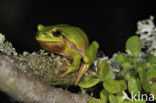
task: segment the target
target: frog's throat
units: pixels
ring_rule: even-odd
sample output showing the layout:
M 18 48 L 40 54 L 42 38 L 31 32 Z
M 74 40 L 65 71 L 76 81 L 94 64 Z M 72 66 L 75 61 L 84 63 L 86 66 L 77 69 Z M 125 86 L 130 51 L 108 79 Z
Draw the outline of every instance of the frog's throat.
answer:
M 70 45 L 72 50 L 73 49 L 77 51 L 82 55 L 80 56 L 84 56 L 84 51 L 78 48 L 77 47 L 75 44 L 63 35 L 62 36 Z
M 45 41 L 37 40 L 40 44 L 42 48 L 43 48 L 48 51 L 55 53 L 60 53 L 64 51 L 65 49 L 65 44 L 63 42 L 49 41 Z

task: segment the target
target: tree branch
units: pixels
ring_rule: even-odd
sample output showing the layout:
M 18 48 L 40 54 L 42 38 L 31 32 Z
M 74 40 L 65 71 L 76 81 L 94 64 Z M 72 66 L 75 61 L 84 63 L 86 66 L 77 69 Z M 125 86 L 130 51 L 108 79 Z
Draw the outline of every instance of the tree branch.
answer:
M 27 75 L 20 71 L 19 70 L 14 64 L 15 61 L 14 60 L 9 58 L 8 56 L 0 55 L 0 90 L 4 92 L 15 99 L 22 102 L 29 103 L 86 103 L 86 101 L 90 98 L 89 96 L 84 94 L 79 94 L 81 95 L 71 93 L 61 89 L 52 87 L 42 83 L 39 81 Z

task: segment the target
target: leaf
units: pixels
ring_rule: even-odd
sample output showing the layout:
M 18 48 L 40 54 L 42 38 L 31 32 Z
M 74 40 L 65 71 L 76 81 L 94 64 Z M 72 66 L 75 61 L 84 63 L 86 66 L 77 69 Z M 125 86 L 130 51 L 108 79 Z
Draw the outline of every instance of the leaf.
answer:
M 156 83 L 153 83 L 150 88 L 150 94 L 154 95 L 154 99 L 156 100 Z
M 102 80 L 102 81 L 106 79 L 106 77 L 109 77 L 110 75 L 110 71 L 109 64 L 107 62 L 103 62 L 97 66 L 99 67 L 97 68 L 101 68 L 99 70 L 101 71 L 99 73 Z
M 108 99 L 108 93 L 104 88 L 102 91 L 101 89 L 100 96 L 101 100 L 106 103 L 107 103 Z
M 132 66 L 130 65 L 132 64 L 128 61 L 125 61 L 120 64 L 125 68 Z
M 146 62 L 137 62 L 137 66 L 136 69 L 142 71 L 146 71 L 146 70 L 148 67 Z
M 119 81 L 121 86 L 121 91 L 125 91 L 127 88 L 127 86 L 124 80 L 121 80 Z
M 107 102 L 103 102 L 99 99 L 96 98 L 92 98 L 88 100 L 87 103 L 105 103 Z
M 148 91 L 150 90 L 149 83 L 146 70 L 147 68 L 147 67 L 146 63 L 142 62 L 138 62 L 137 67 L 138 68 L 136 68 L 138 73 L 139 73 L 140 80 L 143 88 L 146 92 L 150 92 Z
M 129 70 L 129 71 L 125 73 L 124 78 L 126 80 L 130 80 L 131 77 L 135 76 L 136 72 L 137 71 L 131 70 Z
M 109 92 L 112 93 L 119 93 L 121 90 L 121 85 L 119 81 L 115 80 L 114 80 L 110 78 L 110 79 L 105 80 L 103 83 L 104 88 Z
M 147 72 L 146 72 L 143 70 L 139 69 L 138 71 L 141 82 L 143 89 L 147 92 L 149 92 L 150 88 L 149 83 L 147 76 Z
M 147 62 L 152 63 L 156 63 L 156 56 L 154 56 L 151 54 L 150 53 L 147 57 Z
M 136 94 L 138 94 L 141 90 L 141 83 L 139 79 L 140 78 L 132 77 L 131 77 L 128 82 L 128 89 L 130 93 L 131 95 L 131 93 Z
M 124 53 L 120 53 L 115 57 L 115 61 L 119 63 L 121 63 L 125 61 L 125 54 Z
M 132 66 L 130 66 L 121 70 L 117 75 L 119 77 L 123 76 L 121 75 L 126 75 L 128 71 L 129 73 L 131 71 L 132 73 L 132 69 L 136 68 L 135 67 L 135 65 Z M 133 69 L 133 71 L 134 71 L 134 70 Z
M 127 40 L 126 45 L 126 51 L 127 53 L 136 57 L 138 57 L 141 50 L 141 42 L 138 36 L 132 36 Z
M 156 78 L 156 65 L 150 65 L 150 67 L 147 72 L 147 75 L 148 81 L 152 79 Z
M 110 103 L 118 103 L 117 100 L 117 99 L 114 95 L 110 94 L 109 97 L 109 99 Z
M 125 96 L 122 91 L 120 94 L 119 92 L 116 96 L 117 100 L 118 103 L 123 103 L 123 101 L 125 100 Z
M 133 58 L 132 59 L 129 55 L 122 53 L 120 53 L 116 56 L 115 61 L 117 62 L 123 66 L 125 68 L 131 66 L 131 63 L 134 61 Z
M 100 78 L 95 77 L 89 78 L 91 77 L 86 77 L 83 81 L 78 84 L 79 86 L 85 88 L 89 88 L 95 85 L 100 82 Z
M 109 99 L 110 103 L 123 103 L 123 98 L 125 96 L 121 93 L 120 93 L 116 95 L 111 94 L 109 95 Z

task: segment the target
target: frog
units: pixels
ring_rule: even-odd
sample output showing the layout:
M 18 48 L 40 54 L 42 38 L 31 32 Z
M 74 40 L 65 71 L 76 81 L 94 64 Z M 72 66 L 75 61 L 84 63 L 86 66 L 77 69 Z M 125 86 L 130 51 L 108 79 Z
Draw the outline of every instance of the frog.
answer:
M 64 66 L 66 69 L 67 70 L 63 73 L 62 73 L 60 77 L 64 77 L 70 73 L 78 71 L 78 72 L 75 83 L 73 84 L 77 85 L 79 82 L 81 78 L 88 70 L 91 65 L 94 61 L 96 57 L 99 46 L 99 45 L 97 41 L 93 41 L 90 45 L 89 42 L 89 40 L 86 33 L 80 28 L 78 27 L 67 24 L 56 24 L 51 26 L 47 26 L 40 24 L 37 27 L 37 32 L 36 39 L 44 50 L 48 51 L 52 54 L 58 54 L 68 58 L 68 57 L 72 59 L 72 63 L 70 65 L 66 66 Z

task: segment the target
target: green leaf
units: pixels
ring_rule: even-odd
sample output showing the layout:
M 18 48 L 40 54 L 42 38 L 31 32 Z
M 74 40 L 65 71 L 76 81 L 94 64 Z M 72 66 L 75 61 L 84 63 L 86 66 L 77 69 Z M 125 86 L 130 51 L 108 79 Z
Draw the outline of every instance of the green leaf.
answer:
M 141 71 L 145 71 L 147 68 L 148 67 L 146 62 L 138 62 L 137 65 L 136 69 Z
M 106 79 L 106 78 L 110 76 L 110 71 L 109 64 L 106 62 L 102 62 L 102 63 L 98 65 L 98 67 L 100 71 L 99 73 L 102 81 Z
M 117 100 L 118 103 L 124 103 L 122 102 L 126 99 L 124 98 L 125 96 L 122 91 L 120 94 L 119 92 L 116 96 Z
M 109 97 L 109 99 L 110 103 L 118 103 L 117 100 L 117 99 L 114 95 L 110 94 Z
M 121 77 L 122 75 L 126 75 L 127 74 L 127 72 L 130 72 L 131 71 L 132 72 L 132 69 L 134 69 L 137 66 L 133 65 L 123 69 L 117 75 L 118 77 Z M 133 71 L 134 71 L 134 70 Z
M 139 79 L 140 78 L 132 77 L 131 77 L 128 82 L 128 89 L 130 93 L 131 95 L 131 93 L 136 94 L 138 94 L 141 90 L 141 83 Z
M 150 80 L 156 78 L 156 65 L 150 65 L 150 67 L 147 72 L 147 76 L 148 80 Z
M 123 66 L 125 68 L 132 66 L 132 63 L 135 62 L 134 59 L 135 61 L 134 57 L 127 55 L 129 54 L 120 53 L 116 56 L 115 61 L 117 62 Z
M 131 65 L 131 63 L 126 59 L 128 59 L 128 55 L 123 53 L 120 53 L 116 56 L 115 61 L 119 63 L 124 67 L 132 66 Z
M 132 36 L 127 40 L 126 45 L 126 51 L 127 53 L 136 57 L 138 57 L 141 50 L 141 42 L 138 36 Z
M 102 91 L 101 89 L 100 96 L 101 100 L 106 103 L 107 103 L 108 99 L 108 93 L 104 88 Z
M 150 90 L 149 83 L 146 70 L 147 68 L 147 64 L 143 62 L 138 62 L 137 67 L 138 68 L 136 68 L 138 73 L 139 73 L 140 80 L 143 88 L 146 92 L 150 92 L 148 91 Z
M 156 56 L 154 56 L 151 54 L 150 53 L 147 57 L 147 62 L 152 63 L 156 63 Z
M 92 98 L 88 100 L 87 103 L 105 103 L 107 102 L 103 102 L 99 99 L 96 98 Z
M 126 80 L 130 80 L 131 77 L 135 76 L 136 72 L 135 70 L 129 70 L 129 71 L 125 73 L 124 78 Z
M 119 93 L 121 90 L 121 85 L 119 81 L 115 80 L 114 80 L 110 78 L 110 79 L 105 80 L 103 83 L 104 88 L 109 92 L 112 93 Z
M 143 71 L 145 70 L 138 69 L 138 71 L 141 82 L 143 89 L 147 92 L 149 92 L 150 88 L 149 83 L 147 76 L 147 72 Z
M 156 83 L 153 83 L 150 88 L 150 94 L 154 95 L 154 99 L 156 100 Z
M 89 88 L 95 85 L 100 82 L 100 78 L 95 77 L 89 78 L 91 77 L 86 77 L 83 81 L 78 84 L 79 86 L 85 88 Z
M 125 61 L 120 64 L 125 68 L 132 66 L 130 65 L 132 64 L 128 61 Z
M 123 98 L 125 96 L 121 93 L 120 93 L 116 95 L 111 94 L 109 95 L 109 99 L 110 103 L 123 103 Z
M 119 91 L 125 91 L 127 88 L 127 86 L 124 80 L 121 80 L 119 81 L 121 86 L 121 90 Z
M 121 63 L 125 61 L 125 56 L 127 55 L 123 53 L 119 53 L 115 58 L 115 61 L 119 63 Z

